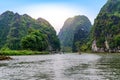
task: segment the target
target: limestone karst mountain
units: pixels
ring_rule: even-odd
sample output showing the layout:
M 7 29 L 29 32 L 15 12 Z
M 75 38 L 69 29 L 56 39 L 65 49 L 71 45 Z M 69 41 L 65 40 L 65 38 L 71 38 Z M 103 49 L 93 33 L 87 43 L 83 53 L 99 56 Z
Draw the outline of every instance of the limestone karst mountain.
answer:
M 59 40 L 56 34 L 56 32 L 49 22 L 44 19 L 40 18 L 36 20 L 32 18 L 28 15 L 27 14 L 21 15 L 17 13 L 13 13 L 12 11 L 8 11 L 4 12 L 4 13 L 0 15 L 0 48 L 5 47 L 7 47 L 13 50 L 17 50 L 22 49 L 21 46 L 21 39 L 27 35 L 28 35 L 30 29 L 39 30 L 41 33 L 46 35 L 47 37 L 48 42 L 49 46 L 52 50 L 59 50 L 60 48 Z
M 109 52 L 107 51 L 112 52 L 119 52 L 120 48 L 120 0 L 108 0 L 107 2 L 102 8 L 100 12 L 95 20 L 95 22 L 93 26 L 92 32 L 92 36 L 91 38 L 94 44 L 92 45 L 97 45 L 94 47 L 97 47 L 97 52 L 106 52 L 104 51 Z M 96 48 L 92 47 L 93 50 Z M 94 43 L 95 42 L 97 43 Z
M 59 33 L 59 35 L 58 35 L 61 42 L 62 49 L 66 50 L 67 51 L 71 51 L 76 52 L 77 50 L 76 44 L 78 41 L 81 47 L 84 43 L 85 43 L 87 38 L 90 31 L 91 25 L 91 23 L 87 17 L 82 15 L 81 16 L 79 15 L 77 16 L 76 16 L 72 18 L 68 18 L 65 22 L 62 28 Z

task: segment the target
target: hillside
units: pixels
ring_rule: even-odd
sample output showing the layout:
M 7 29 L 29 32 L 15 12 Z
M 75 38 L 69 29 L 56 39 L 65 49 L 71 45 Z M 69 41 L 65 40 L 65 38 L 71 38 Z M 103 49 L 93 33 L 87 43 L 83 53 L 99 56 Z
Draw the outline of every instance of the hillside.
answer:
M 0 48 L 7 47 L 10 49 L 14 50 L 18 50 L 22 49 L 21 45 L 21 41 L 23 37 L 28 36 L 26 35 L 31 34 L 28 32 L 35 30 L 39 30 L 41 34 L 45 34 L 47 36 L 48 46 L 50 46 L 45 48 L 49 49 L 47 48 L 54 50 L 59 50 L 60 48 L 59 40 L 54 29 L 49 22 L 41 18 L 40 18 L 36 20 L 32 18 L 28 15 L 27 14 L 21 15 L 17 13 L 13 13 L 12 11 L 8 11 L 4 12 L 4 13 L 0 15 Z
M 95 20 L 94 26 L 93 26 L 91 38 L 93 42 L 92 43 L 92 50 L 98 52 L 119 52 L 120 48 L 120 0 L 108 0 L 107 2 L 102 8 L 100 12 Z
M 68 18 L 65 22 L 61 30 L 60 31 L 58 36 L 61 42 L 62 49 L 66 50 L 67 51 L 71 51 L 76 52 L 77 51 L 76 44 L 78 41 L 83 43 L 80 44 L 79 42 L 80 46 L 81 45 L 85 42 L 87 38 L 90 31 L 91 24 L 89 20 L 86 16 L 82 16 L 78 15 L 79 16 L 76 16 L 72 18 Z

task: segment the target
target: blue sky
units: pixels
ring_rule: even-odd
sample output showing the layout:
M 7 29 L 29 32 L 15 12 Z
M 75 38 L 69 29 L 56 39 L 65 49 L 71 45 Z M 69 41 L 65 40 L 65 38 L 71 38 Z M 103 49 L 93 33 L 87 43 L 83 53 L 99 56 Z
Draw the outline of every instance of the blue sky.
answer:
M 76 15 L 85 15 L 89 18 L 93 25 L 94 21 L 94 20 L 99 12 L 101 8 L 107 1 L 108 0 L 0 0 L 0 14 L 1 14 L 7 10 L 13 11 L 14 12 L 18 12 L 20 14 L 27 14 L 31 16 L 32 17 L 37 19 L 39 17 L 45 18 L 47 20 L 51 23 L 57 32 L 58 33 L 62 26 L 63 26 L 64 22 L 68 17 L 72 17 Z

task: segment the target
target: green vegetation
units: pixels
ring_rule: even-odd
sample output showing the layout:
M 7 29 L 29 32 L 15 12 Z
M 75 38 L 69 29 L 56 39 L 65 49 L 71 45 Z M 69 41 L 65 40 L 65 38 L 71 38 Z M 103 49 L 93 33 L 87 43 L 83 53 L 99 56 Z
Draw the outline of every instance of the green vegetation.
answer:
M 1 48 L 0 53 L 1 58 L 3 56 L 4 57 L 10 55 L 10 56 L 13 55 L 38 55 L 45 54 L 49 54 L 49 52 L 47 51 L 40 51 L 26 50 L 10 50 L 10 49 L 6 47 L 2 47 L 4 48 Z
M 22 38 L 21 43 L 23 49 L 31 50 L 36 51 L 43 51 L 47 50 L 48 46 L 48 40 L 47 42 L 48 38 L 47 40 L 47 35 L 43 34 L 39 31 L 35 30 L 36 31 L 32 32 L 28 35 Z
M 38 55 L 45 54 L 49 54 L 49 52 L 45 51 L 42 52 L 29 50 L 6 50 L 4 51 L 0 51 L 0 55 L 4 55 L 4 56 L 8 55 L 6 56 L 11 55 L 9 56 L 14 55 Z
M 90 32 L 91 24 L 89 20 L 86 16 L 76 16 L 72 18 L 68 18 L 65 22 L 63 27 L 59 33 L 59 36 L 58 34 L 61 44 L 62 51 L 64 51 L 69 52 L 67 51 L 73 52 L 71 51 L 76 52 L 78 51 L 76 44 L 76 42 L 80 42 L 78 41 L 82 42 L 78 45 L 81 45 L 79 47 L 81 48 L 83 44 L 85 44 L 88 39 L 88 36 Z
M 5 49 L 3 48 L 8 48 L 12 51 L 7 50 L 1 52 L 3 53 L 7 53 L 7 55 L 9 51 L 11 55 L 13 53 L 15 52 L 16 55 L 17 51 L 18 50 L 20 50 L 20 51 L 18 51 L 19 55 L 21 51 L 21 50 L 29 50 L 40 51 L 50 51 L 48 50 L 54 51 L 52 50 L 57 51 L 61 50 L 60 49 L 60 43 L 58 38 L 54 29 L 49 22 L 41 18 L 39 18 L 36 20 L 32 18 L 26 14 L 22 15 L 17 14 L 19 13 L 14 13 L 10 11 L 8 11 L 4 12 L 4 13 L 0 15 L 0 48 L 3 49 L 1 48 Z M 25 54 L 29 54 L 27 53 L 25 53 Z M 23 53 L 25 52 L 23 51 Z
M 44 19 L 40 18 L 36 19 L 38 20 L 31 18 L 28 14 L 20 15 L 18 13 L 14 13 L 10 11 L 7 11 L 0 15 L 0 50 L 1 48 L 0 54 L 3 55 L 23 55 L 42 54 L 48 54 L 50 50 L 55 52 L 60 51 L 60 44 L 61 42 L 61 51 L 69 52 L 86 51 L 87 51 L 91 50 L 91 46 L 94 42 L 94 46 L 98 52 L 113 52 L 120 52 L 120 6 L 120 0 L 108 0 L 106 4 L 103 7 L 95 20 L 94 24 L 92 28 L 90 27 L 92 26 L 89 20 L 86 16 L 76 16 L 72 18 L 68 18 L 65 22 L 61 30 L 60 31 L 58 37 L 54 29 L 49 22 Z
M 108 1 L 103 7 L 95 20 L 95 23 L 94 23 L 91 35 L 91 41 L 96 40 L 97 43 L 96 44 L 99 49 L 103 48 L 103 51 L 107 51 L 106 50 L 109 51 L 118 52 L 118 51 L 120 48 L 120 0 L 108 0 Z M 106 41 L 108 42 L 109 50 L 107 50 L 107 48 L 105 42 Z M 92 45 L 92 42 L 91 43 Z

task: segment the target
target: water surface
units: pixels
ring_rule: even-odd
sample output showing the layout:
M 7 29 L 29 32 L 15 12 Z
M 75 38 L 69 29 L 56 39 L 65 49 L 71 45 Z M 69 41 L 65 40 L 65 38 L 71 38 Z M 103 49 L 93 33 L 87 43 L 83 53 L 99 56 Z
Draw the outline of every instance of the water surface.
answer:
M 19 56 L 13 56 L 11 57 L 15 59 L 14 60 L 6 61 L 0 61 L 0 80 L 119 80 L 120 78 L 120 55 L 118 54 L 81 54 L 83 55 L 75 54 L 56 54 L 54 55 L 45 55 Z

